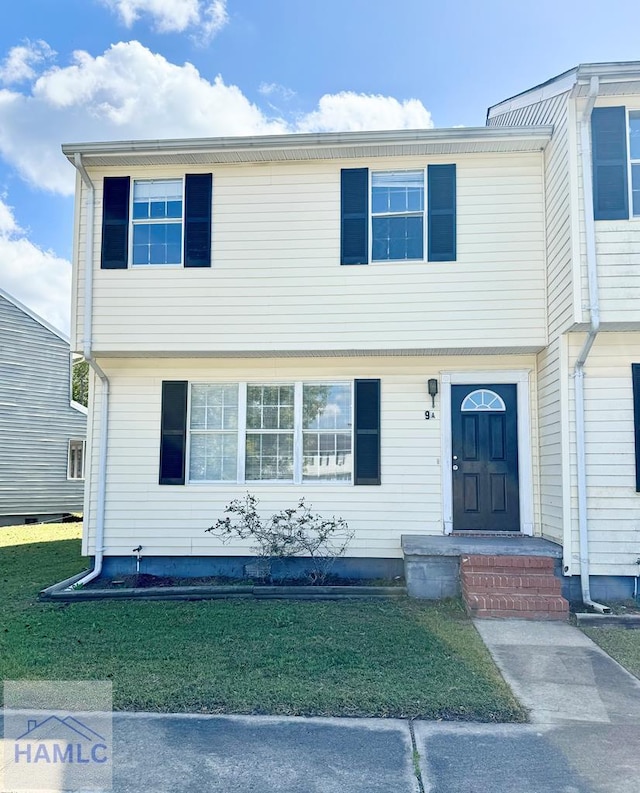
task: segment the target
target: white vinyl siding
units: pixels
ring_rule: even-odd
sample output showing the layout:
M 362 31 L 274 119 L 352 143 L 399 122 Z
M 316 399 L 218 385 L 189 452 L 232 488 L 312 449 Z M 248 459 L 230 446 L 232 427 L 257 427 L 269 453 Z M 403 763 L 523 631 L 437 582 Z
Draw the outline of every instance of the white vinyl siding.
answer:
M 631 220 L 605 220 L 595 222 L 597 262 L 601 328 L 613 330 L 640 330 L 640 217 L 631 217 Z M 580 298 L 583 306 L 588 307 L 589 301 L 584 229 L 584 213 L 582 199 L 582 175 L 580 172 L 580 202 L 579 206 L 580 220 L 581 287 Z M 640 110 L 640 96 L 598 97 L 597 107 L 626 105 L 629 110 Z M 585 312 L 587 321 L 589 312 Z
M 451 163 L 451 159 L 403 157 L 237 166 L 215 165 L 213 211 L 213 268 L 162 268 L 103 271 L 96 268 L 100 258 L 102 178 L 109 170 L 91 170 L 96 187 L 96 201 L 93 344 L 96 353 L 212 354 L 366 350 L 539 350 L 546 342 L 545 252 L 542 153 L 463 155 L 455 158 L 457 175 L 457 262 L 377 262 L 368 266 L 340 267 L 340 168 L 369 166 L 372 170 L 423 169 L 431 162 Z M 75 320 L 75 344 L 81 344 L 83 311 L 84 213 L 80 217 L 80 243 L 77 248 L 78 309 Z M 185 169 L 131 168 L 131 178 L 182 176 Z
M 546 350 L 538 354 L 537 358 L 539 390 L 538 398 L 540 448 L 540 488 L 541 532 L 544 537 L 562 545 L 564 521 L 563 496 L 562 413 L 561 407 L 562 393 L 562 379 L 560 349 L 561 345 L 560 340 L 555 339 Z
M 79 479 L 68 479 L 68 455 L 69 439 L 82 439 L 85 435 L 87 418 L 84 413 L 70 405 L 70 352 L 68 343 L 0 294 L 0 523 L 3 517 L 45 516 L 80 511 L 82 507 L 84 483 Z
M 640 544 L 640 495 L 635 490 L 635 456 L 631 364 L 640 362 L 640 332 L 613 333 L 601 332 L 598 337 L 585 367 L 586 464 L 591 575 L 636 575 Z M 577 494 L 575 460 L 575 401 L 572 381 L 569 393 L 571 440 L 571 499 L 572 509 L 571 556 L 574 575 L 579 571 L 579 539 L 577 517 Z M 570 334 L 568 353 L 569 361 L 574 361 L 584 340 L 584 334 Z
M 572 205 L 570 171 L 570 160 L 572 153 L 570 148 L 568 110 L 569 92 L 490 118 L 490 126 L 500 127 L 535 124 L 554 124 L 554 133 L 544 153 L 546 230 L 548 319 L 549 335 L 552 339 L 570 327 L 574 320 L 574 303 L 572 269 Z
M 230 555 L 246 553 L 246 546 L 220 546 L 204 530 L 220 517 L 227 502 L 251 492 L 258 496 L 266 514 L 295 505 L 303 494 L 316 512 L 345 518 L 356 534 L 347 554 L 362 557 L 401 557 L 401 533 L 443 534 L 441 471 L 440 401 L 436 398 L 435 419 L 425 420 L 424 411 L 432 406 L 427 391 L 427 380 L 447 370 L 531 370 L 532 447 L 537 448 L 535 356 L 492 356 L 291 358 L 285 359 L 153 359 L 148 358 L 98 359 L 111 381 L 105 539 L 106 554 L 129 554 L 133 546 L 141 543 L 147 555 Z M 329 384 L 350 382 L 355 378 L 381 378 L 381 439 L 382 485 L 374 487 L 349 487 L 342 481 L 296 484 L 284 482 L 219 483 L 166 487 L 158 485 L 159 440 L 161 384 L 164 379 L 202 382 L 204 378 L 218 382 L 277 383 L 296 382 Z M 92 470 L 97 471 L 100 411 L 99 386 L 92 392 L 94 423 L 90 452 Z M 86 551 L 93 552 L 97 482 L 92 476 Z M 534 503 L 538 504 L 537 460 L 534 456 Z

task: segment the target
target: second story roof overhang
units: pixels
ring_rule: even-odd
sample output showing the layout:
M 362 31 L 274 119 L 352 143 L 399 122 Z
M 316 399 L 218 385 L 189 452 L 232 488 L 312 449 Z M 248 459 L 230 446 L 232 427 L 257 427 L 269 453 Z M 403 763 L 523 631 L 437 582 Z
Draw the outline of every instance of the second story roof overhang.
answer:
M 599 85 L 598 92 L 599 96 L 621 96 L 640 93 L 640 61 L 621 62 L 584 63 L 527 90 L 506 99 L 488 108 L 487 113 L 487 121 L 502 114 L 545 100 L 563 93 L 570 92 L 573 97 L 584 97 L 589 94 L 592 77 L 597 77 Z
M 62 151 L 73 164 L 78 153 L 86 167 L 129 167 L 153 165 L 208 165 L 214 163 L 260 163 L 290 161 L 336 160 L 401 156 L 429 156 L 501 152 L 531 152 L 543 150 L 551 138 L 552 126 L 523 126 L 506 128 L 466 128 L 299 134 L 235 137 L 127 141 L 63 144 Z

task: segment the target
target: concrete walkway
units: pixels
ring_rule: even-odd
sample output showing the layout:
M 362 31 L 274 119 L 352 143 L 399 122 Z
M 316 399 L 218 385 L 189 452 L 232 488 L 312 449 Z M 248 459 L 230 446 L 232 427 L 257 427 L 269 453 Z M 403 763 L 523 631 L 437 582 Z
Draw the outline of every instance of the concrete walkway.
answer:
M 605 654 L 578 630 L 564 624 L 503 620 L 475 623 L 514 692 L 531 711 L 532 724 L 519 725 L 419 722 L 391 719 L 352 719 L 141 714 L 114 713 L 113 790 L 117 793 L 210 791 L 214 793 L 464 793 L 637 793 L 640 782 L 640 683 Z

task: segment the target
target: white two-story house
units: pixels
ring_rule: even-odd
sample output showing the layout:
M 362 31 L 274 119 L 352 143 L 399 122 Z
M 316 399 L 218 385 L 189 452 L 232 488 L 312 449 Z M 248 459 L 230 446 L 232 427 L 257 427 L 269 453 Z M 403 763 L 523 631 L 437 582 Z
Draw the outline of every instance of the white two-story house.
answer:
M 239 572 L 250 551 L 245 545 L 222 545 L 205 532 L 231 500 L 252 492 L 266 515 L 304 499 L 318 512 L 345 518 L 354 534 L 341 569 L 368 577 L 402 572 L 404 535 L 444 541 L 540 538 L 557 549 L 568 586 L 582 573 L 598 597 L 632 589 L 640 548 L 636 463 L 640 432 L 640 408 L 634 412 L 632 363 L 640 362 L 640 309 L 635 308 L 640 245 L 633 208 L 640 209 L 640 96 L 640 64 L 581 67 L 489 110 L 487 127 L 383 132 L 72 144 L 62 148 L 77 170 L 72 347 L 92 363 L 83 549 L 106 574 L 131 570 L 132 548 L 140 546 L 144 572 L 195 575 Z

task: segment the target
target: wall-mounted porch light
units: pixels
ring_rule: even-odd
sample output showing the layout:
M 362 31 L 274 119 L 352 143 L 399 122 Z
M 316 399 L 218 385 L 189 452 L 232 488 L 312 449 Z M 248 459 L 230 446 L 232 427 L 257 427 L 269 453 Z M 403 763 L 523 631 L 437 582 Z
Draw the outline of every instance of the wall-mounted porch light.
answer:
M 437 379 L 433 378 L 428 380 L 428 393 L 432 399 L 432 408 L 435 408 L 435 398 L 438 393 L 438 383 Z

